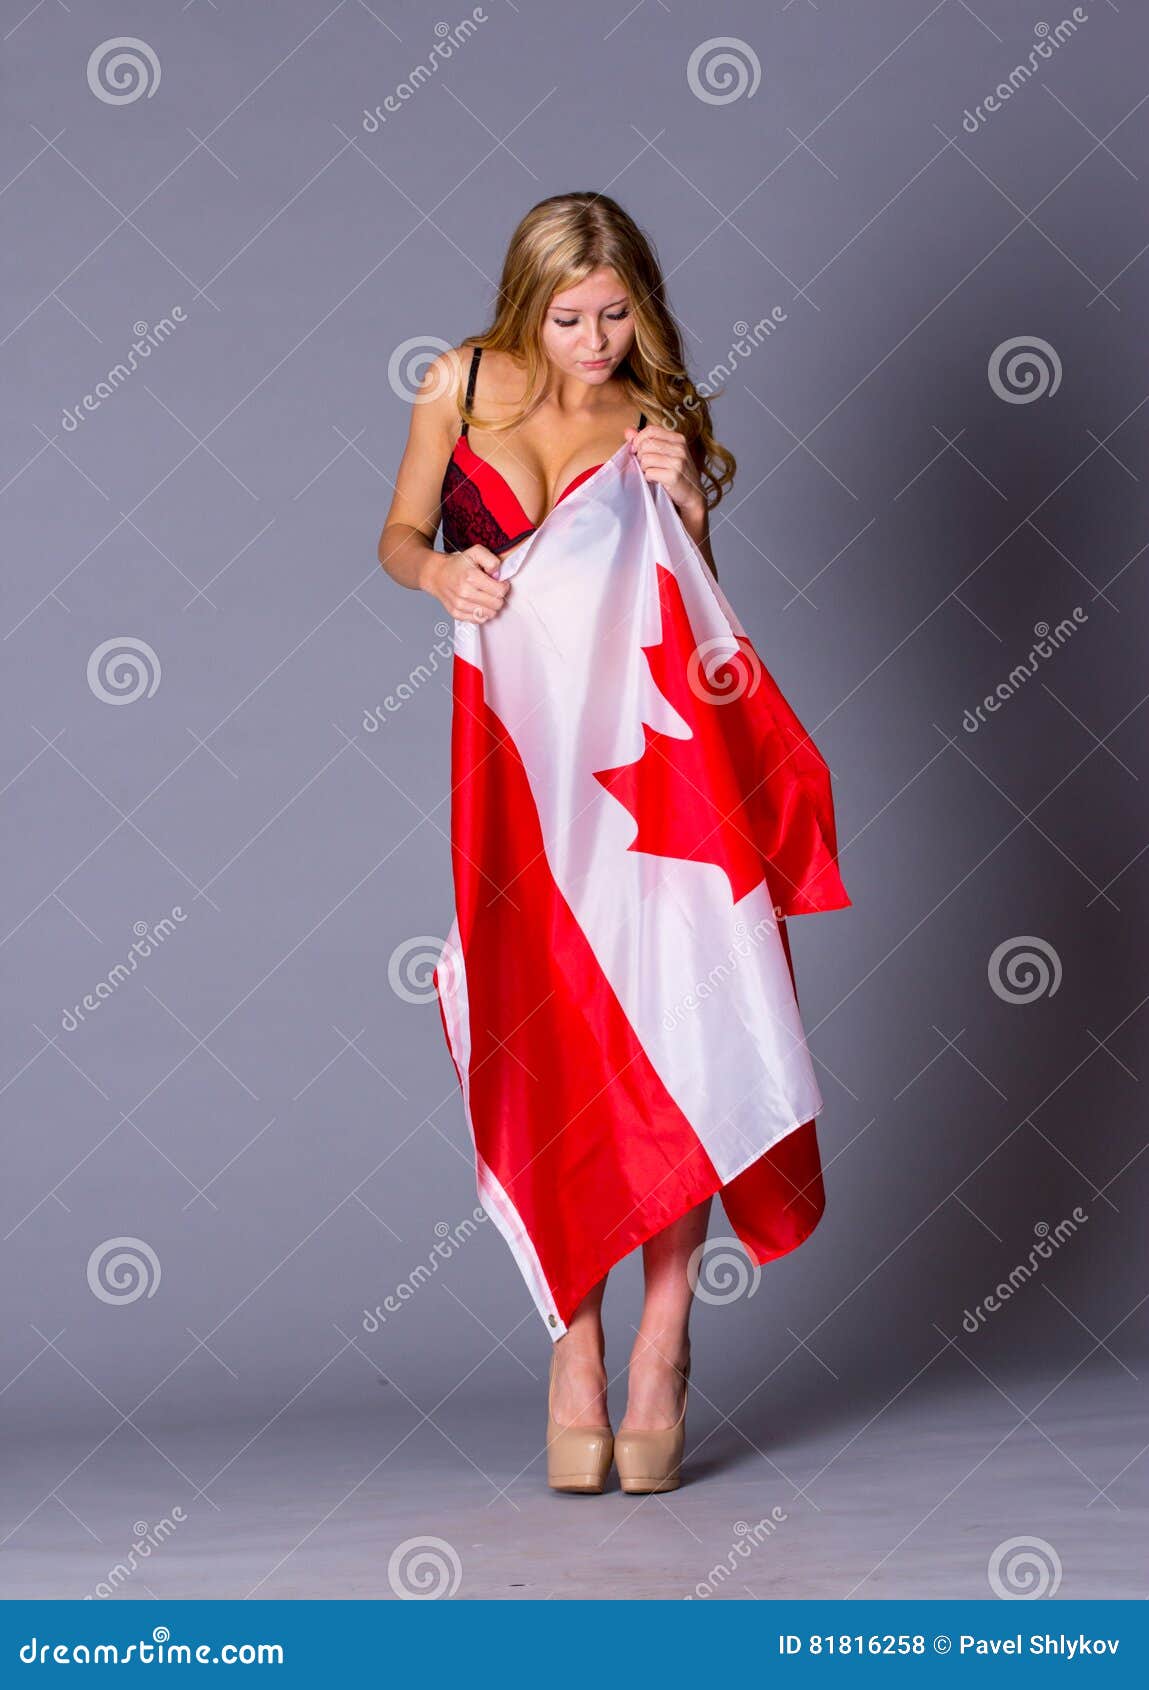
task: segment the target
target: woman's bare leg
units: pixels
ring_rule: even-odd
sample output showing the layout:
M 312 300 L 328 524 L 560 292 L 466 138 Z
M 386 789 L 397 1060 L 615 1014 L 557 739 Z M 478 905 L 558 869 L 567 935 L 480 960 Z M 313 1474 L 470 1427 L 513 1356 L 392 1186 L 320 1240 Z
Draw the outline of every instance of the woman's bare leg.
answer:
M 601 1308 L 607 1281 L 605 1277 L 583 1300 L 569 1322 L 567 1332 L 554 1344 L 555 1358 L 553 1398 L 554 1417 L 560 1425 L 600 1426 L 608 1423 L 604 1353 L 604 1337 L 601 1318 Z
M 627 1408 L 621 1427 L 630 1430 L 651 1430 L 672 1425 L 677 1419 L 683 1402 L 681 1373 L 689 1358 L 688 1326 L 694 1292 L 687 1272 L 690 1258 L 706 1239 L 711 1199 L 707 1199 L 644 1244 L 645 1301 L 642 1315 L 631 1357 Z

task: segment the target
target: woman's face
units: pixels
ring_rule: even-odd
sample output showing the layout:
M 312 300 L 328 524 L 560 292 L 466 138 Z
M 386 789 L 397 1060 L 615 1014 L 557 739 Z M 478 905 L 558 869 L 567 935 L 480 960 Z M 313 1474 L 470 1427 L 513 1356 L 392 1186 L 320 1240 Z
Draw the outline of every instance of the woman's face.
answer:
M 559 370 L 594 386 L 608 381 L 634 342 L 634 327 L 627 290 L 614 270 L 603 266 L 575 286 L 562 289 L 553 297 L 543 322 L 542 341 L 545 352 Z

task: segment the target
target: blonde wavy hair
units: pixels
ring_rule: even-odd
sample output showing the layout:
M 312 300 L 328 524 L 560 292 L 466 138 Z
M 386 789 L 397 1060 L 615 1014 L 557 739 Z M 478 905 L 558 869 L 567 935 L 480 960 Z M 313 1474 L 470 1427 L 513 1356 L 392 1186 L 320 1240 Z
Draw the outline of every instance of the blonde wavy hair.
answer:
M 605 265 L 616 271 L 628 291 L 635 332 L 632 348 L 616 374 L 637 406 L 650 417 L 682 432 L 698 468 L 708 509 L 714 508 L 733 483 L 736 458 L 714 438 L 708 399 L 698 391 L 685 368 L 681 336 L 666 303 L 664 281 L 652 242 L 613 199 L 590 191 L 555 195 L 532 206 L 515 229 L 505 256 L 494 318 L 486 332 L 467 337 L 461 344 L 509 352 L 526 363 L 527 388 L 522 407 L 512 416 L 490 423 L 466 406 L 462 379 L 456 396 L 461 419 L 468 424 L 495 432 L 517 428 L 545 389 L 547 359 L 540 333 L 552 298 Z

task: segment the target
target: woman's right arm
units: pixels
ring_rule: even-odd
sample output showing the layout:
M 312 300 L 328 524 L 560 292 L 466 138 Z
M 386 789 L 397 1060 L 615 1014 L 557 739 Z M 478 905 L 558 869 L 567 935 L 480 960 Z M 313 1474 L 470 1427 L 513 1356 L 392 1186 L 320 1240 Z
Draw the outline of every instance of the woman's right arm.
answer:
M 459 368 L 459 352 L 450 349 L 430 363 L 412 407 L 408 439 L 396 479 L 394 494 L 379 541 L 378 555 L 381 566 L 400 586 L 425 591 L 438 600 L 455 620 L 488 621 L 502 606 L 510 584 L 489 579 L 501 562 L 497 555 L 478 545 L 457 553 L 436 552 L 433 544 L 439 525 L 442 481 L 453 447 L 458 421 L 455 399 Z

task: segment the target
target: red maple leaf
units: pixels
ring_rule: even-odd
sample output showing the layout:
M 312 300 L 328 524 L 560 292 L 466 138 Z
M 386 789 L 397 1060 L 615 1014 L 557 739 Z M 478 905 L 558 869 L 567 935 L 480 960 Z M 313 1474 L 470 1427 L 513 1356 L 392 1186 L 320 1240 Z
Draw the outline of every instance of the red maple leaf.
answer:
M 716 659 L 705 644 L 699 648 L 676 576 L 659 564 L 661 643 L 642 648 L 656 686 L 690 729 L 690 738 L 673 737 L 643 723 L 644 751 L 634 763 L 595 773 L 595 777 L 635 818 L 638 830 L 628 849 L 646 854 L 715 864 L 727 875 L 735 904 L 766 879 L 774 906 L 783 914 L 847 905 L 850 901 L 838 876 L 828 768 L 745 636 L 737 636 L 737 649 Z

